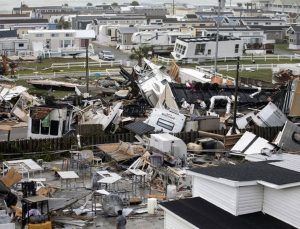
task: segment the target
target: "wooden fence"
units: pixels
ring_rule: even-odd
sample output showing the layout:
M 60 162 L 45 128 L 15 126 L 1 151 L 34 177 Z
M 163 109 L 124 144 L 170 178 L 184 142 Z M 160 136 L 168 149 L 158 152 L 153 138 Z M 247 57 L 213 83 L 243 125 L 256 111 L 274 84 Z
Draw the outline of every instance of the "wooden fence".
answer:
M 39 154 L 41 153 L 46 154 L 51 152 L 60 151 L 70 150 L 72 146 L 77 145 L 77 138 L 75 134 L 68 137 L 49 139 L 29 139 L 12 141 L 8 142 L 6 141 L 0 142 L 0 156 L 3 158 L 21 158 L 27 155 Z M 107 134 L 100 133 L 92 135 L 84 135 L 80 137 L 81 145 L 84 146 L 94 145 L 108 143 L 116 143 L 120 141 L 131 142 L 136 141 L 134 133 L 125 133 Z M 254 127 L 256 128 L 247 129 L 247 131 L 250 131 L 259 136 L 271 141 L 275 138 L 278 133 L 282 128 L 280 127 L 270 127 L 266 128 L 258 127 Z M 194 142 L 200 136 L 198 132 L 182 132 L 174 135 L 180 138 L 186 143 L 190 142 Z M 215 131 L 210 131 L 210 132 L 222 135 L 226 135 L 227 131 L 225 130 L 217 130 Z M 246 130 L 242 130 L 244 133 Z

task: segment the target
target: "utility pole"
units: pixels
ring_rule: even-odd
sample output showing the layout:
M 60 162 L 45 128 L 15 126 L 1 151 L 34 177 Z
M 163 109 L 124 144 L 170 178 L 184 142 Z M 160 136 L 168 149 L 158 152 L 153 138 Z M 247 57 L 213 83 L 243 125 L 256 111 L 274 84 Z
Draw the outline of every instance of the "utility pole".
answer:
M 236 133 L 236 124 L 237 108 L 238 96 L 239 80 L 239 71 L 240 59 L 241 58 L 237 57 L 237 62 L 236 77 L 235 84 L 234 101 L 234 112 L 233 121 L 232 132 L 231 132 L 232 134 Z
M 88 60 L 88 53 L 89 39 L 85 39 L 86 53 L 86 65 L 85 63 L 86 71 L 86 91 L 88 94 L 89 90 L 89 75 Z
M 173 0 L 173 6 L 172 4 L 173 11 L 173 15 L 175 15 L 175 6 L 174 1 L 176 0 Z
M 214 69 L 216 73 L 217 71 L 217 67 L 218 51 L 218 47 L 219 35 L 220 19 L 220 12 L 221 4 L 221 0 L 218 0 L 218 4 L 217 19 L 217 27 L 216 42 L 215 58 L 214 65 Z

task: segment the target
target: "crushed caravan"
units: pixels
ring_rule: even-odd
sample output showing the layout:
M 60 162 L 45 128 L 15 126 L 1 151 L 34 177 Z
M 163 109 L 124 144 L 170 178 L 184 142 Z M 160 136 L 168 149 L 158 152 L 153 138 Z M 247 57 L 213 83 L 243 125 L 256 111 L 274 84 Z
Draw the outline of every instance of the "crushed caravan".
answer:
M 161 154 L 164 156 L 164 160 L 165 160 L 172 164 L 180 165 L 185 164 L 187 156 L 187 147 L 185 143 L 180 139 L 172 135 L 167 133 L 162 133 L 164 134 L 151 134 L 150 140 L 149 143 L 150 149 L 152 153 Z
M 270 103 L 257 113 L 257 112 L 254 111 L 250 112 L 242 117 L 238 118 L 237 121 L 237 125 L 239 129 L 244 129 L 254 124 L 258 126 L 265 127 L 270 127 L 283 126 L 287 120 L 287 118 L 277 106 L 271 102 L 268 102 Z
M 161 108 L 154 108 L 148 119 L 147 119 L 143 122 L 154 127 L 156 132 L 157 131 L 161 131 L 167 133 L 177 133 L 181 132 L 184 126 L 186 117 L 182 114 L 175 110 L 169 110 Z
M 72 112 L 73 108 L 72 108 L 66 104 L 54 104 L 50 105 L 43 105 L 30 108 L 30 111 L 28 121 L 28 127 L 27 138 L 39 139 L 44 138 L 57 138 L 61 137 L 65 134 L 71 130 L 72 118 Z
M 135 73 L 138 75 L 137 84 L 143 96 L 149 103 L 152 107 L 155 107 L 161 94 L 162 94 L 167 84 L 167 83 L 172 81 L 171 77 L 164 71 L 162 66 L 159 66 L 146 59 L 144 59 L 145 64 L 142 70 L 137 64 L 134 69 Z
M 100 104 L 94 104 L 87 107 L 81 111 L 80 110 L 80 115 L 81 115 L 79 123 L 82 124 L 100 124 L 102 125 L 102 129 L 104 130 L 112 123 L 116 125 L 119 123 L 121 115 L 123 111 L 121 108 L 122 106 L 122 102 L 118 102 L 114 107 L 110 107 L 106 108 Z

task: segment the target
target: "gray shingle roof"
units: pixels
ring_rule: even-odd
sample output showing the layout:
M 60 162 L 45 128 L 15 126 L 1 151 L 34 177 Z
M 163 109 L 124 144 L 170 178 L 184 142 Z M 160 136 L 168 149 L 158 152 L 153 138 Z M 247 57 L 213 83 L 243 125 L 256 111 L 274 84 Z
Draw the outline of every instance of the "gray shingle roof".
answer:
M 13 37 L 17 37 L 17 31 L 15 30 L 0 30 L 0 38 L 6 38 Z
M 0 20 L 0 24 L 7 24 L 22 23 L 48 23 L 48 20 L 46 19 L 7 19 L 3 20 Z
M 261 212 L 253 213 L 240 216 L 235 216 L 199 197 L 184 199 L 172 201 L 159 204 L 175 214 L 181 218 L 194 225 L 198 228 L 205 229 L 247 229 L 263 229 L 267 228 L 278 229 L 293 229 L 294 227 L 273 217 L 268 215 Z
M 221 178 L 230 180 L 243 182 L 244 181 L 252 181 L 259 180 L 278 185 L 282 185 L 300 182 L 300 173 L 292 170 L 286 169 L 276 166 L 269 164 L 274 161 L 270 161 L 266 162 L 264 161 L 262 162 L 249 162 L 236 165 L 227 165 L 215 167 L 199 168 L 191 169 L 191 171 L 201 174 L 217 178 Z

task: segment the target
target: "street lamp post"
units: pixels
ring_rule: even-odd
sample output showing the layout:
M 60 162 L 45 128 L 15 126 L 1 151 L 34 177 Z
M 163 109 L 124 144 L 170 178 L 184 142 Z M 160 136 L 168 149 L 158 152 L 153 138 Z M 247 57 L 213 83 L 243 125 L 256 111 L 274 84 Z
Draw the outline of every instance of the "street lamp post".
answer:
M 85 39 L 86 53 L 86 65 L 85 63 L 86 71 L 86 91 L 88 94 L 89 90 L 89 75 L 88 60 L 88 53 L 89 39 Z
M 237 109 L 238 95 L 239 79 L 239 71 L 240 59 L 241 58 L 237 57 L 237 61 L 236 78 L 235 84 L 234 101 L 234 110 L 233 121 L 232 132 L 231 132 L 232 134 L 236 133 L 236 123 Z

